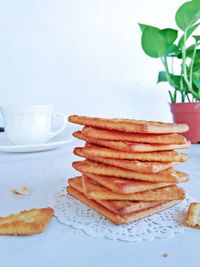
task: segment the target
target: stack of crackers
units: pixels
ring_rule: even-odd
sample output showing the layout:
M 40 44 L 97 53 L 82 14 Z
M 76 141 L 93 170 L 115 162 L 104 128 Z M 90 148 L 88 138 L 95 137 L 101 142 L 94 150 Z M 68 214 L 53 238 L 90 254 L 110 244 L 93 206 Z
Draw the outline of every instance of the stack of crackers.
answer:
M 184 124 L 180 124 L 132 120 L 124 119 L 107 119 L 86 117 L 82 116 L 73 115 L 69 117 L 69 121 L 77 124 L 84 125 L 83 130 L 74 132 L 73 136 L 86 142 L 84 147 L 75 147 L 74 154 L 85 159 L 82 161 L 73 162 L 73 167 L 81 173 L 81 176 L 69 179 L 68 184 L 67 191 L 73 196 L 109 219 L 116 224 L 122 224 L 135 221 L 161 211 L 178 203 L 185 198 L 185 191 L 177 185 L 189 179 L 187 174 L 174 169 L 174 165 L 187 160 L 187 155 L 176 151 L 176 149 L 186 148 L 190 146 L 190 142 L 185 137 L 179 134 L 188 131 L 188 126 Z

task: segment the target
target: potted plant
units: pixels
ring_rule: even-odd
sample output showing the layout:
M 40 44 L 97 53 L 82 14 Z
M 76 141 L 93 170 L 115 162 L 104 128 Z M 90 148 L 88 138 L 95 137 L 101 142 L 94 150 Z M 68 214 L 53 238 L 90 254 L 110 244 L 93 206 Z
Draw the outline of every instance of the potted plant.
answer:
M 139 24 L 142 34 L 141 42 L 144 52 L 149 56 L 153 58 L 159 58 L 164 66 L 164 71 L 160 71 L 158 75 L 158 82 L 168 82 L 170 86 L 169 93 L 171 102 L 170 104 L 170 108 L 173 115 L 174 122 L 179 123 L 185 123 L 189 125 L 190 129 L 185 135 L 192 143 L 196 143 L 200 142 L 200 35 L 196 35 L 200 25 L 200 0 L 193 0 L 182 4 L 176 13 L 175 18 L 179 30 L 170 28 L 160 29 L 153 26 L 143 24 Z

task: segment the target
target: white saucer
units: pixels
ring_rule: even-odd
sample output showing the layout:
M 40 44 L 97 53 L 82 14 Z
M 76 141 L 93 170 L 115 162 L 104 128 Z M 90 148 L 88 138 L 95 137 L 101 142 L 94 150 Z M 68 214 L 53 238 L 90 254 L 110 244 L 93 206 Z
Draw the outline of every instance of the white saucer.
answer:
M 23 145 L 14 145 L 10 142 L 5 133 L 0 133 L 0 152 L 17 153 L 37 152 L 43 151 L 50 150 L 57 148 L 65 144 L 69 143 L 73 141 L 73 139 L 71 136 L 67 138 L 66 136 L 61 135 L 54 138 L 48 142 L 46 143 L 41 144 Z

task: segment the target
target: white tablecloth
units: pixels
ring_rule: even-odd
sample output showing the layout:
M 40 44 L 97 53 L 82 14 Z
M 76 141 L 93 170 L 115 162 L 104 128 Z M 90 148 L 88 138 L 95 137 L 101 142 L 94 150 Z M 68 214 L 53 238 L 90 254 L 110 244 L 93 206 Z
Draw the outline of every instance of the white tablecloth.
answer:
M 30 267 L 51 266 L 59 267 L 66 266 L 72 267 L 105 266 L 131 266 L 142 267 L 149 266 L 160 267 L 164 266 L 169 267 L 184 267 L 188 266 L 195 267 L 200 267 L 199 249 L 200 245 L 200 230 L 189 230 L 181 234 L 176 234 L 173 238 L 150 241 L 138 242 L 130 242 L 114 241 L 103 238 L 91 238 L 81 231 L 59 223 L 54 217 L 49 226 L 43 234 L 27 237 L 16 237 L 0 236 L 0 267 L 15 266 L 26 266 Z M 71 164 L 75 157 L 72 154 L 73 147 L 77 145 L 79 141 L 76 141 L 56 150 L 38 153 L 22 154 L 16 154 L 0 153 L 0 217 L 18 211 L 35 207 L 44 207 L 48 206 L 47 197 L 53 180 L 72 177 L 76 172 L 72 169 Z M 178 168 L 190 174 L 191 180 L 183 186 L 191 196 L 200 201 L 200 145 L 193 145 L 188 151 L 190 158 L 188 162 L 178 165 Z M 28 186 L 32 191 L 31 196 L 14 196 L 9 190 L 23 185 Z M 162 257 L 163 252 L 168 252 L 168 257 Z

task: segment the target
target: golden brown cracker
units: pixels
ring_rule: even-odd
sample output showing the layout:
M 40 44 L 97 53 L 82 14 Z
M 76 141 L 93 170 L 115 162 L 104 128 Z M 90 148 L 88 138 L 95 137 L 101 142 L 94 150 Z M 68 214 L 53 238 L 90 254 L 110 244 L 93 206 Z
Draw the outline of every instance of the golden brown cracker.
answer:
M 85 173 L 85 175 L 94 181 L 112 191 L 115 192 L 123 194 L 127 194 L 145 191 L 153 189 L 160 188 L 172 185 L 174 183 L 156 183 L 150 182 L 125 179 L 118 178 L 92 174 L 90 173 Z M 186 182 L 188 180 L 188 176 L 179 172 L 179 178 L 178 176 L 179 182 L 176 183 Z
M 91 173 L 99 175 L 110 176 L 127 179 L 141 180 L 145 181 L 154 182 L 162 182 L 177 183 L 178 181 L 178 173 L 172 168 L 170 168 L 159 173 L 149 174 L 145 174 L 141 173 L 112 166 L 101 163 L 94 162 L 90 160 L 86 160 L 84 161 L 77 161 L 72 163 L 72 164 L 74 168 L 82 173 Z
M 165 203 L 164 201 L 160 202 L 156 201 L 136 201 L 118 200 L 106 200 L 96 199 L 96 202 L 100 203 L 103 206 L 117 214 L 123 215 L 127 214 L 144 209 L 151 207 L 157 206 L 159 204 Z M 87 196 L 87 194 L 85 194 L 85 190 L 83 188 L 83 182 L 81 186 L 81 181 L 82 177 L 74 177 L 79 180 L 76 182 L 75 189 L 83 193 Z M 73 178 L 72 179 L 72 185 L 73 183 Z
M 182 153 L 179 153 L 175 151 L 152 152 L 140 153 L 142 152 L 131 152 L 131 153 L 119 151 L 107 148 L 91 145 L 87 144 L 83 149 L 82 147 L 82 152 L 86 155 L 90 157 L 103 158 L 122 159 L 133 160 L 145 161 L 166 162 L 183 162 L 187 160 L 187 155 Z
M 104 200 L 96 199 L 95 201 L 97 202 L 109 210 L 110 210 L 116 214 L 123 215 L 121 216 L 128 214 L 138 211 L 157 206 L 160 204 L 163 204 L 167 202 L 165 201 L 160 201 L 162 202 L 154 201 L 134 201 L 108 200 Z
M 174 185 L 162 188 L 149 190 L 148 191 L 140 192 L 129 194 L 122 194 L 114 192 L 100 185 L 93 182 L 92 181 L 92 180 L 85 176 L 83 176 L 81 180 L 81 178 L 72 178 L 68 180 L 70 186 L 74 187 L 76 189 L 82 186 L 82 182 L 84 182 L 87 193 L 87 197 L 93 199 L 114 200 L 119 200 L 140 201 L 160 201 L 177 200 L 181 200 L 185 198 L 185 193 L 183 189 L 178 187 Z
M 130 142 L 143 143 L 164 144 L 183 144 L 187 143 L 187 139 L 182 135 L 178 134 L 156 134 L 158 135 L 152 134 L 133 133 L 129 133 L 117 131 L 107 130 L 94 128 L 85 126 L 82 130 L 82 134 L 87 137 L 98 139 L 116 141 L 126 141 Z
M 122 216 L 118 215 L 104 207 L 100 204 L 98 203 L 94 200 L 89 199 L 82 193 L 70 186 L 68 187 L 67 188 L 67 192 L 73 196 L 77 199 L 86 204 L 91 208 L 92 208 L 102 215 L 109 219 L 110 220 L 115 224 L 123 224 L 133 222 L 159 212 L 172 206 L 180 202 L 178 201 L 172 201 L 150 208 L 129 214 Z
M 36 209 L 26 210 L 16 214 L 10 215 L 6 217 L 0 217 L 0 235 L 30 235 L 42 233 L 48 225 L 54 213 L 54 212 L 52 208 L 44 208 L 38 209 L 40 208 Z
M 109 130 L 115 130 L 125 132 L 147 133 L 160 134 L 176 133 L 180 133 L 188 131 L 189 127 L 185 124 L 180 124 L 170 123 L 158 122 L 146 121 L 130 119 L 109 119 L 92 117 L 80 116 L 76 115 L 72 115 L 67 119 L 71 122 L 82 125 L 90 126 L 96 128 L 101 128 Z
M 83 135 L 81 131 L 77 131 L 72 135 L 75 136 L 75 137 L 95 145 L 101 146 L 109 148 L 116 150 L 127 152 L 145 152 L 164 151 L 186 148 L 190 147 L 191 144 L 188 140 L 186 143 L 182 144 L 153 144 L 137 143 L 133 143 L 122 141 L 114 141 L 98 139 L 87 137 Z
M 74 154 L 81 157 L 87 158 L 87 159 L 103 163 L 113 166 L 120 167 L 120 168 L 132 170 L 137 172 L 146 173 L 157 173 L 169 168 L 173 166 L 176 163 L 166 162 L 147 162 L 135 160 L 117 159 L 108 158 L 96 157 L 87 154 L 87 148 L 85 153 L 85 148 L 80 148 L 78 147 L 74 149 Z

